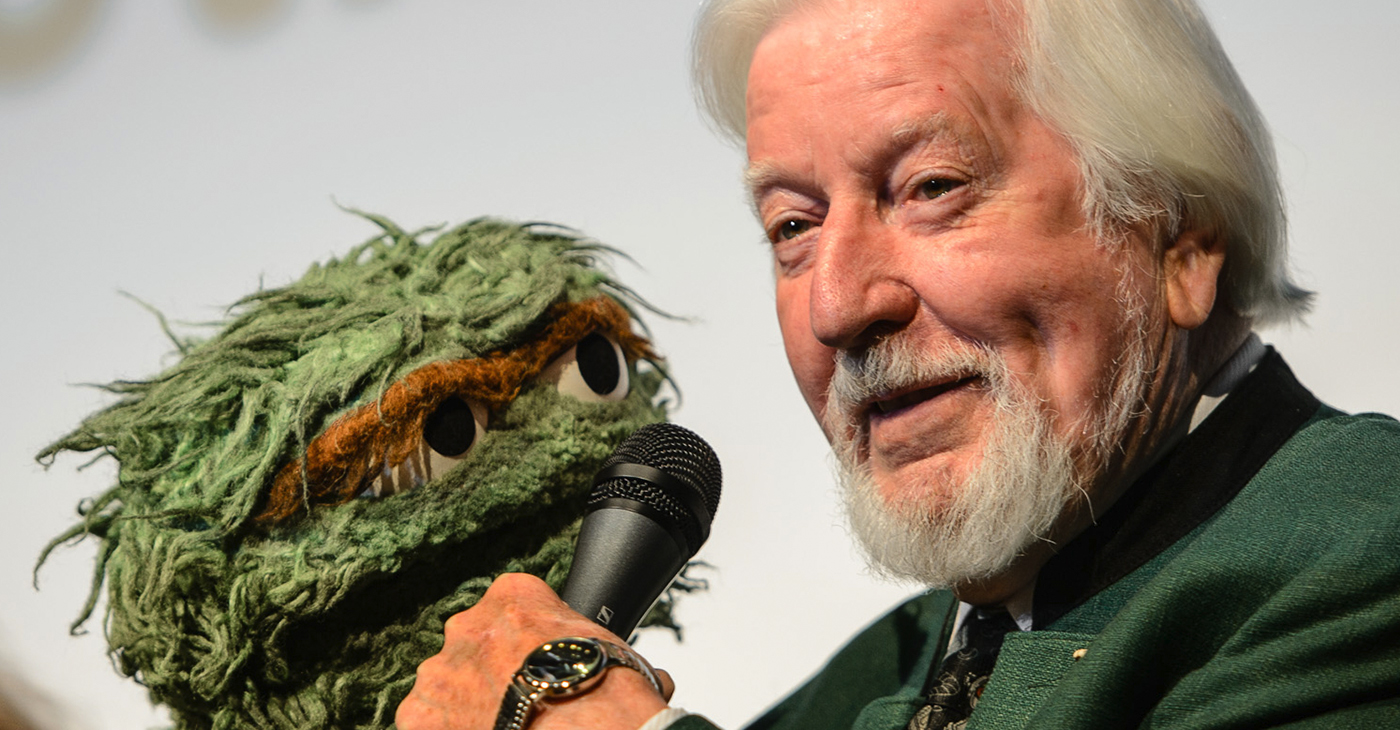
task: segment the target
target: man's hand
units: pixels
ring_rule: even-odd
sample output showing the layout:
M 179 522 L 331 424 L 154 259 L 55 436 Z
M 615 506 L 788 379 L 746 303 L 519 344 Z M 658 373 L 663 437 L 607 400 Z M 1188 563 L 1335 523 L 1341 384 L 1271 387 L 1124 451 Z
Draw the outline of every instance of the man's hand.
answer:
M 593 637 L 625 645 L 624 641 L 568 608 L 542 580 L 526 574 L 507 574 L 499 577 L 475 606 L 450 618 L 445 625 L 445 643 L 442 651 L 419 666 L 415 686 L 398 709 L 395 720 L 398 730 L 487 730 L 492 727 L 511 678 L 528 654 L 542 643 L 567 636 Z M 563 730 L 569 728 L 613 728 L 635 730 L 665 707 L 674 687 L 669 676 L 658 671 L 666 695 L 663 699 L 639 673 L 625 668 L 610 669 L 597 688 L 579 697 L 544 704 L 530 724 L 530 730 Z

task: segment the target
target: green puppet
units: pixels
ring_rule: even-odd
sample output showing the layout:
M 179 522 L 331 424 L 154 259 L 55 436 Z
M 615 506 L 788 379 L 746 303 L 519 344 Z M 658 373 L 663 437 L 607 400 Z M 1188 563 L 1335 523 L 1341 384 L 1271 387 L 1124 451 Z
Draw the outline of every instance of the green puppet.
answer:
M 204 342 L 178 341 L 181 361 L 150 380 L 106 386 L 122 397 L 39 454 L 45 463 L 60 451 L 102 452 L 119 462 L 117 484 L 81 508 L 82 521 L 48 547 L 89 534 L 101 540 L 92 593 L 78 623 L 91 616 L 104 578 L 108 586 L 107 638 L 121 670 L 141 681 L 181 728 L 383 728 L 411 687 L 417 665 L 440 649 L 444 619 L 474 604 L 496 575 L 509 571 L 533 572 L 558 589 L 568 571 L 578 523 L 593 475 L 617 444 L 638 427 L 666 418 L 666 403 L 657 396 L 665 377 L 647 340 L 634 330 L 632 309 L 641 303 L 596 267 L 604 248 L 558 228 L 479 219 L 440 233 L 429 243 L 381 218 L 369 216 L 384 233 L 285 287 L 258 292 L 237 303 L 224 330 Z M 669 622 L 665 601 L 652 621 Z

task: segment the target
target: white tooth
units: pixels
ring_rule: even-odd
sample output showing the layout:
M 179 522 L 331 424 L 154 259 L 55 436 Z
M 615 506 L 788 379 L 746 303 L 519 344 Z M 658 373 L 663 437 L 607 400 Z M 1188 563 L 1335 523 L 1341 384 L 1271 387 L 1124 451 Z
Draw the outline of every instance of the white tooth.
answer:
M 378 486 L 375 496 L 381 496 L 395 494 L 392 469 L 386 460 L 380 476 L 377 482 Z
M 417 488 L 427 481 L 424 472 L 421 450 L 416 450 L 409 455 L 408 462 L 412 479 L 412 488 Z
M 420 448 L 418 452 L 419 459 L 422 466 L 424 481 L 430 481 L 434 478 L 432 465 L 433 465 L 430 448 L 425 440 L 420 442 Z

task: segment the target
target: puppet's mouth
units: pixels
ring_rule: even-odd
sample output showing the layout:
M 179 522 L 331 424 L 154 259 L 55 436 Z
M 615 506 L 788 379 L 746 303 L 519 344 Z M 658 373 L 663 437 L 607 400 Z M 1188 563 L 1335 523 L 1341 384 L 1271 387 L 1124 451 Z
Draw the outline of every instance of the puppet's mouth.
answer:
M 390 465 L 386 457 L 384 467 L 378 475 L 370 477 L 356 495 L 361 498 L 378 498 L 407 492 L 420 486 L 433 478 L 432 466 L 429 459 L 424 458 L 423 449 L 419 449 L 397 465 Z
M 432 450 L 425 441 L 418 448 L 397 464 L 391 464 L 387 454 L 384 459 L 385 466 L 378 474 L 369 476 L 356 495 L 361 498 L 379 498 L 407 492 L 417 488 L 450 470 L 460 459 L 443 456 Z

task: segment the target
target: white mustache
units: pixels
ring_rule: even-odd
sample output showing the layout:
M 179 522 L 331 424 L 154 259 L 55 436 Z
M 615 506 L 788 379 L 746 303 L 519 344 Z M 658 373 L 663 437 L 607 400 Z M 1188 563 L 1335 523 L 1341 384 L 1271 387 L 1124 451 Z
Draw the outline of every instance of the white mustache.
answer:
M 872 402 L 897 391 L 979 376 L 997 393 L 1008 380 L 1006 365 L 1001 357 L 985 346 L 959 341 L 946 343 L 932 350 L 918 350 L 908 337 L 890 337 L 860 351 L 840 351 L 834 358 L 835 369 L 827 393 L 827 401 L 823 421 L 831 432 L 860 426 L 863 411 Z

